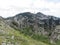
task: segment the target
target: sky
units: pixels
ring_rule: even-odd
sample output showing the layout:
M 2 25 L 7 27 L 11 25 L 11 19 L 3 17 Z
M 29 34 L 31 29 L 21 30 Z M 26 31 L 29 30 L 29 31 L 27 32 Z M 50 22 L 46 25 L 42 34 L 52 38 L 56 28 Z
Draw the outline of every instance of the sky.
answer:
M 42 12 L 43 14 L 55 16 L 60 17 L 60 0 L 0 0 L 0 16 L 4 17 L 8 17 L 13 16 L 19 13 L 28 12 L 37 13 L 38 12 Z

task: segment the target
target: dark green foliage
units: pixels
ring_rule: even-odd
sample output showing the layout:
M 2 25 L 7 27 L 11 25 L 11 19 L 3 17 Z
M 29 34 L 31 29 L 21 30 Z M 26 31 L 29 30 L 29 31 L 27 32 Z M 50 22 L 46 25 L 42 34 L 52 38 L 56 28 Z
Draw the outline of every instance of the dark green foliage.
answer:
M 50 44 L 48 37 L 41 35 L 33 35 L 32 38 L 39 41 L 43 41 L 42 42 Z
M 27 35 L 31 36 L 33 33 L 32 29 L 29 27 L 24 28 L 22 31 L 21 29 L 21 33 L 25 33 L 23 34 Z
M 18 25 L 18 23 L 14 21 L 12 21 L 12 24 L 17 27 Z
M 50 44 L 48 37 L 41 35 L 40 35 L 33 33 L 33 31 L 31 27 L 27 27 L 22 30 L 20 30 L 20 32 L 27 36 L 32 36 L 30 37 L 38 41 L 42 41 L 42 42 Z
M 60 45 L 60 40 L 57 40 L 56 43 L 56 45 Z
M 1 24 L 0 26 L 2 26 Z

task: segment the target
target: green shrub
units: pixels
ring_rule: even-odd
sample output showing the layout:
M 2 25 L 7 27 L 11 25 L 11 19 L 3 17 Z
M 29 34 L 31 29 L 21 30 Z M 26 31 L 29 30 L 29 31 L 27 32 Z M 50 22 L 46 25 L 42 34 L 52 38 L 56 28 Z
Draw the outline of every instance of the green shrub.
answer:
M 12 24 L 17 27 L 18 25 L 18 23 L 14 21 L 12 21 Z

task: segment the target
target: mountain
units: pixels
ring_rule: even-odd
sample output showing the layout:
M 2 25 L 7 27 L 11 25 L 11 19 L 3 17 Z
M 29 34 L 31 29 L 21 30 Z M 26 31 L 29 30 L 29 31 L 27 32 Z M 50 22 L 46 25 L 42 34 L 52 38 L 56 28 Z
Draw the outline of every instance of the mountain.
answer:
M 6 42 L 6 41 L 12 45 L 14 45 L 10 43 L 16 43 L 19 45 L 58 45 L 60 44 L 59 41 L 60 43 L 60 27 L 59 29 L 60 25 L 60 18 L 52 16 L 48 16 L 40 12 L 36 13 L 36 14 L 28 12 L 23 12 L 25 13 L 20 13 L 12 17 L 5 18 L 1 17 L 0 18 L 0 30 L 3 30 L 1 31 L 0 32 L 2 32 L 1 37 L 0 35 L 1 39 L 0 37 L 1 41 L 0 43 L 2 43 L 4 41 L 5 42 Z M 11 39 L 12 37 L 13 39 L 14 40 Z M 5 40 L 3 40 L 3 39 L 4 39 Z M 20 44 L 20 42 L 21 42 L 21 43 Z M 35 43 L 32 43 L 33 42 Z M 22 43 L 23 43 L 24 44 L 22 44 Z M 15 44 L 15 45 L 16 45 L 17 44 Z M 4 44 L 4 43 L 3 43 L 3 44 Z
M 16 30 L 8 25 L 7 24 L 4 19 L 0 19 L 0 45 L 49 45 L 40 41 L 37 41 L 28 36 L 26 36 L 20 32 Z M 33 44 L 33 42 L 34 42 L 34 43 Z

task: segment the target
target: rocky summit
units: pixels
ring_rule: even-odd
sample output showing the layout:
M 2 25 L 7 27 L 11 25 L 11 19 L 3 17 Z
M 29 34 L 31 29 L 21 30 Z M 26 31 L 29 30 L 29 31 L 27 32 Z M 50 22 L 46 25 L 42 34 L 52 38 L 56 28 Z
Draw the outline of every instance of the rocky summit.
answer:
M 5 18 L 4 18 L 0 16 L 0 45 L 60 45 L 60 18 L 52 16 L 48 16 L 40 12 L 36 13 L 36 14 L 28 12 L 23 12 L 25 13 L 21 13 L 14 15 L 16 16 Z

